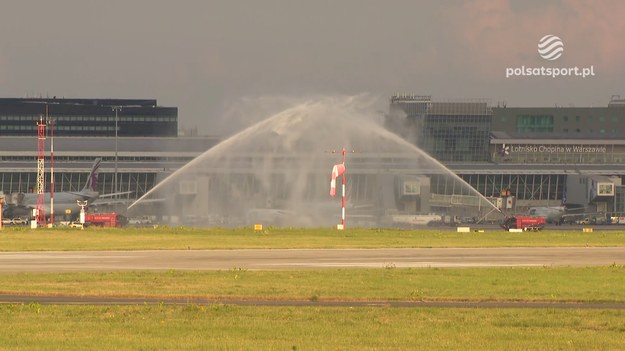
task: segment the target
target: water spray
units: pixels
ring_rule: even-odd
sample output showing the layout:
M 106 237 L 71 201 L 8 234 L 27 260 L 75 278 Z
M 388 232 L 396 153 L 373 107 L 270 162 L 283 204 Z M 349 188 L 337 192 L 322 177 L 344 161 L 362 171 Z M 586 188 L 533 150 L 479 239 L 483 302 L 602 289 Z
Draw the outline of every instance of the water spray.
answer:
M 495 208 L 487 213 L 481 218 L 478 219 L 476 223 L 480 223 L 487 217 L 492 213 L 496 211 L 497 211 L 501 214 L 505 216 L 505 215 L 501 209 L 496 207 Z
M 129 209 L 142 202 L 163 201 L 162 215 L 175 216 L 180 213 L 206 219 L 207 225 L 218 220 L 220 224 L 233 225 L 250 224 L 250 211 L 259 209 L 281 226 L 314 226 L 325 225 L 346 228 L 346 155 L 354 145 L 364 156 L 350 159 L 350 202 L 362 209 L 358 217 L 352 216 L 353 221 L 360 219 L 366 225 L 381 225 L 392 219 L 392 211 L 409 211 L 397 207 L 397 185 L 402 176 L 441 174 L 450 180 L 454 180 L 492 210 L 495 205 L 461 178 L 421 149 L 386 129 L 378 123 L 378 117 L 361 110 L 363 105 L 359 99 L 327 98 L 295 105 L 226 139 L 174 172 L 138 199 Z M 337 225 L 335 217 L 336 203 L 327 194 L 327 167 L 333 168 L 331 187 L 336 195 L 336 178 L 342 176 L 341 222 Z M 342 158 L 333 162 L 316 152 L 339 141 L 344 145 L 344 149 L 328 150 L 324 153 L 341 153 Z M 197 192 L 193 194 L 177 194 L 185 182 L 197 184 Z M 189 206 L 187 200 L 192 195 L 193 203 Z M 176 196 L 168 196 L 170 191 Z

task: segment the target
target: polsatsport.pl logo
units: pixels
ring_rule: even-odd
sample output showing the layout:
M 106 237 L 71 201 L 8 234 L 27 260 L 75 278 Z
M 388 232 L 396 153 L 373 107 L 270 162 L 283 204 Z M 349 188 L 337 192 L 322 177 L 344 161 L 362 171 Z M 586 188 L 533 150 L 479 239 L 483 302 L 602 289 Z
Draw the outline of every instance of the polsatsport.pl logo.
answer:
M 506 78 L 515 77 L 549 77 L 553 78 L 560 77 L 576 77 L 583 78 L 595 76 L 594 66 L 584 67 L 580 67 L 576 66 L 572 67 L 527 67 L 524 65 L 520 67 L 507 67 L 505 71 Z M 553 61 L 561 57 L 564 51 L 564 43 L 560 37 L 553 35 L 545 35 L 538 41 L 538 53 L 544 60 Z
M 555 60 L 561 56 L 564 50 L 564 45 L 561 39 L 554 35 L 546 35 L 539 40 L 538 46 L 538 50 L 539 54 L 543 59 L 550 60 Z

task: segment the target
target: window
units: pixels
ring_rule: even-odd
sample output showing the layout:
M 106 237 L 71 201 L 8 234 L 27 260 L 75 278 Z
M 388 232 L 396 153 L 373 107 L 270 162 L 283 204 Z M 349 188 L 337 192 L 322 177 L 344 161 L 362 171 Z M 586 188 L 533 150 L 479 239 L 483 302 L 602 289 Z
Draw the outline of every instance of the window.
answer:
M 404 181 L 404 190 L 403 194 L 406 195 L 417 195 L 420 193 L 419 188 L 419 183 L 417 182 L 406 181 L 405 183 Z
M 608 183 L 598 183 L 598 196 L 613 196 L 614 194 L 614 184 Z
M 553 127 L 554 121 L 553 115 L 517 115 L 517 132 L 553 132 Z

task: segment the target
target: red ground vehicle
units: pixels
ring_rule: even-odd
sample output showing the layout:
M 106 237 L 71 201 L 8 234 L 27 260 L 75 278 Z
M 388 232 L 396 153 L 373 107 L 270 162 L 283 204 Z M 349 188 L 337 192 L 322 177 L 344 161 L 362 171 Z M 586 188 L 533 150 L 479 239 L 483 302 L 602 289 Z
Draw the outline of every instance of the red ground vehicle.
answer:
M 85 222 L 93 226 L 106 227 L 120 227 L 124 226 L 129 222 L 125 216 L 115 213 L 85 213 Z
M 538 216 L 515 216 L 506 218 L 501 225 L 505 230 L 514 229 L 521 229 L 525 231 L 535 231 L 542 230 L 545 225 L 545 218 Z

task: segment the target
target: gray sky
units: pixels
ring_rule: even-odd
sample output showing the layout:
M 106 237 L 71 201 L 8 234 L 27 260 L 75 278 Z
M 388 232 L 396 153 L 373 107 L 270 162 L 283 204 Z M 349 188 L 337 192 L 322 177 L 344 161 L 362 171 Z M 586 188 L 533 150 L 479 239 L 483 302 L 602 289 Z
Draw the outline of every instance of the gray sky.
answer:
M 551 106 L 555 105 L 605 106 L 613 94 L 625 94 L 625 39 L 625 1 L 542 1 L 536 0 L 504 1 L 476 0 L 472 1 L 282 0 L 242 1 L 81 0 L 28 1 L 3 0 L 0 16 L 0 97 L 44 96 L 134 98 L 156 98 L 162 106 L 179 106 L 179 120 L 182 127 L 198 126 L 202 134 L 216 134 L 241 128 L 248 112 L 255 120 L 294 99 L 325 95 L 368 93 L 379 99 L 379 110 L 385 110 L 387 97 L 396 92 L 432 95 L 436 98 L 488 98 L 494 104 L 505 100 L 509 106 Z M 505 77 L 506 67 L 585 67 L 594 66 L 595 76 L 587 78 Z M 558 35 L 564 43 L 564 54 L 555 61 L 545 61 L 537 53 L 538 40 L 546 34 Z

